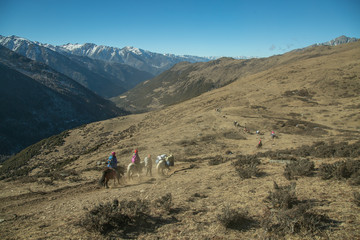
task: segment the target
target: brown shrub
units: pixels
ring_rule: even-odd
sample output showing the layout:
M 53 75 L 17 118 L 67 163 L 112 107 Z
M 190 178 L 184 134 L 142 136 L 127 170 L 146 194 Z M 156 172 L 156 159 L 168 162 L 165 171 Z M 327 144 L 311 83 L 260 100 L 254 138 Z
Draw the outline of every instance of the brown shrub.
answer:
M 256 155 L 240 155 L 236 156 L 237 160 L 234 162 L 232 164 L 240 177 L 243 179 L 250 178 L 254 176 L 256 176 L 256 177 L 261 175 L 261 171 L 258 168 L 258 164 L 259 166 L 261 162 L 259 158 L 258 159 Z
M 87 213 L 85 217 L 79 224 L 84 227 L 88 230 L 98 232 L 105 235 L 110 232 L 115 231 L 123 230 L 127 230 L 133 226 L 141 226 L 147 218 L 147 215 L 150 211 L 150 205 L 148 201 L 138 199 L 135 201 L 123 201 L 119 203 L 118 200 L 114 200 L 113 203 L 107 203 L 96 206 Z
M 324 180 L 325 180 L 333 178 L 339 180 L 349 179 L 349 183 L 355 185 L 356 185 L 360 184 L 360 160 L 354 160 L 348 159 L 345 161 L 338 161 L 332 164 L 328 164 L 324 163 L 319 166 L 319 176 Z
M 274 191 L 269 193 L 268 197 L 264 200 L 270 203 L 272 207 L 272 208 L 281 209 L 289 209 L 293 207 L 298 201 L 296 196 L 295 187 L 296 189 L 296 184 L 297 183 L 293 182 L 289 185 L 285 186 L 281 186 L 279 187 L 275 181 L 274 184 Z
M 280 159 L 279 157 L 284 156 L 282 155 L 288 156 L 292 156 L 301 157 L 305 158 L 311 156 L 319 158 L 343 157 L 354 158 L 360 156 L 360 140 L 352 144 L 348 144 L 347 142 L 334 143 L 330 143 L 326 144 L 327 143 L 320 141 L 322 142 L 315 142 L 312 146 L 304 145 L 296 149 L 290 149 L 280 150 L 275 152 L 271 151 L 266 152 L 257 154 L 258 157 L 267 157 L 275 159 Z
M 162 208 L 166 210 L 166 211 L 170 211 L 172 206 L 172 195 L 171 193 L 167 193 L 167 194 L 155 200 L 154 203 L 155 207 L 160 208 Z
M 169 192 L 166 196 L 161 197 L 152 204 L 147 200 L 138 199 L 134 200 L 124 200 L 120 202 L 116 199 L 111 202 L 100 204 L 87 212 L 83 218 L 77 223 L 89 231 L 100 233 L 110 239 L 136 239 L 139 234 L 143 232 L 153 232 L 160 225 L 168 224 L 177 220 L 173 218 L 169 219 L 165 219 L 159 216 L 153 214 L 160 211 L 154 211 L 158 208 L 170 209 L 172 200 L 172 196 Z
M 307 159 L 302 159 L 294 161 L 293 160 L 290 164 L 286 164 L 285 170 L 284 171 L 284 175 L 286 179 L 290 180 L 294 179 L 299 176 L 309 176 L 313 175 L 315 166 L 314 162 Z
M 245 231 L 257 225 L 256 221 L 251 217 L 249 215 L 247 211 L 242 209 L 232 209 L 228 206 L 226 206 L 222 209 L 222 213 L 217 216 L 218 219 L 221 224 L 227 228 L 235 229 L 241 231 Z
M 360 206 L 360 192 L 354 192 L 353 194 L 354 198 L 353 201 L 359 208 Z
M 265 229 L 266 232 L 274 234 L 278 236 L 284 236 L 287 234 L 292 234 L 315 235 L 321 234 L 323 229 L 330 226 L 334 222 L 325 215 L 319 214 L 312 209 L 314 203 L 303 201 L 298 201 L 295 192 L 295 183 L 289 184 L 291 185 L 279 187 L 274 181 L 274 192 L 270 192 L 265 201 L 270 202 L 272 210 L 267 212 L 262 218 L 261 226 Z
M 224 158 L 220 155 L 216 155 L 216 156 L 210 159 L 208 163 L 208 165 L 212 166 L 214 165 L 218 165 L 224 162 Z
M 325 215 L 319 214 L 313 211 L 312 206 L 308 203 L 303 203 L 298 205 L 297 205 L 290 209 L 282 209 L 277 211 L 273 211 L 268 215 L 263 217 L 262 226 L 267 232 L 270 232 L 280 236 L 288 234 L 316 235 L 321 234 L 323 229 L 329 226 L 332 221 Z

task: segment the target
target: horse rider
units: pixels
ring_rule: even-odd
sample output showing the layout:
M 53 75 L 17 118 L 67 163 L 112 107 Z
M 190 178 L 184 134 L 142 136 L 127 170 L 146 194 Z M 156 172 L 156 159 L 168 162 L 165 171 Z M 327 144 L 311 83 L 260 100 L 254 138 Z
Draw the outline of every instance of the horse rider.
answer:
M 107 167 L 110 168 L 115 169 L 113 170 L 117 171 L 117 162 L 116 153 L 114 152 L 112 152 L 108 159 L 107 163 Z
M 262 140 L 260 139 L 258 143 L 257 148 L 261 148 L 262 146 Z
M 132 157 L 132 164 L 133 162 L 138 169 L 140 162 L 140 158 L 138 154 L 138 150 L 136 148 L 134 151 L 134 155 Z
M 271 132 L 271 137 L 272 139 L 276 138 L 276 135 L 274 131 Z
M 101 185 L 104 182 L 105 178 L 106 170 L 110 169 L 114 169 L 118 175 L 117 166 L 117 162 L 116 153 L 114 152 L 112 152 L 107 161 L 107 165 L 104 171 L 103 172 L 102 176 L 99 182 Z

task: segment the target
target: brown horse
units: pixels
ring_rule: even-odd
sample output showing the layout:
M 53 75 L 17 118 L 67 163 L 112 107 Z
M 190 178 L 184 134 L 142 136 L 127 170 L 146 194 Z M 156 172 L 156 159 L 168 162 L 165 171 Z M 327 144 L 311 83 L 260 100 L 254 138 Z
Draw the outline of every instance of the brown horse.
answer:
M 120 179 L 121 175 L 120 170 L 119 168 L 117 171 L 115 169 L 106 167 L 104 171 L 103 172 L 102 178 L 100 179 L 99 184 L 107 188 L 109 188 L 108 183 L 110 179 L 114 179 L 114 184 L 115 186 L 115 181 L 116 179 L 119 185 L 120 183 Z

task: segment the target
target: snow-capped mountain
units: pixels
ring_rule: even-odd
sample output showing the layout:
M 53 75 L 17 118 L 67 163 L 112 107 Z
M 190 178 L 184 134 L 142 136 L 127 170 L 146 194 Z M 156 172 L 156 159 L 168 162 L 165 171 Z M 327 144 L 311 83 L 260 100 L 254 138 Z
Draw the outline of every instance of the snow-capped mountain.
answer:
M 13 36 L 6 37 L 0 35 L 0 44 L 7 48 L 31 59 L 47 64 L 56 70 L 75 80 L 104 97 L 109 97 L 119 95 L 126 90 L 130 89 L 139 83 L 155 76 L 170 68 L 180 62 L 186 61 L 191 63 L 198 62 L 205 62 L 216 59 L 216 57 L 201 57 L 185 55 L 181 56 L 170 54 L 164 54 L 156 53 L 133 47 L 118 48 L 114 47 L 97 45 L 92 43 L 78 44 L 67 44 L 59 46 L 32 41 L 21 37 Z M 98 72 L 94 73 L 94 66 L 100 65 L 105 67 L 97 67 Z M 119 72 L 113 70 L 114 66 L 119 69 L 127 68 Z M 116 85 L 108 84 L 109 80 Z M 73 69 L 81 66 L 81 70 Z M 108 85 L 109 89 L 103 87 Z
M 72 54 L 67 50 L 63 48 L 37 42 L 33 42 L 26 39 L 14 36 L 8 37 L 0 36 L 0 44 L 9 49 L 21 55 L 36 61 L 46 64 L 57 71 L 73 79 L 103 97 L 109 98 L 120 94 L 132 88 L 139 83 L 153 77 L 154 75 L 137 69 L 128 65 L 115 62 L 104 61 L 82 56 Z
M 193 63 L 196 62 L 205 62 L 216 59 L 213 57 L 202 57 L 185 55 L 181 56 L 172 54 L 164 54 L 156 53 L 141 49 L 133 47 L 128 46 L 123 48 L 118 48 L 93 44 L 94 43 L 76 44 L 69 44 L 71 43 L 55 47 L 56 51 L 64 52 L 81 56 L 86 56 L 95 59 L 106 61 L 122 63 L 129 65 L 143 71 L 151 72 L 153 75 L 157 75 L 166 70 L 170 68 L 177 63 L 185 61 Z

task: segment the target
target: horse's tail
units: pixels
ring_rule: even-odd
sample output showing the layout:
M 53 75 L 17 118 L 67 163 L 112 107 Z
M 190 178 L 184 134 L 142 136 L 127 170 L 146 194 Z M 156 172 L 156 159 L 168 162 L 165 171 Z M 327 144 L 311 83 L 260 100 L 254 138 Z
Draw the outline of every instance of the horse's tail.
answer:
M 102 176 L 99 181 L 99 185 L 103 186 L 104 184 L 105 179 L 106 171 L 103 171 Z
M 130 163 L 127 168 L 127 174 L 129 181 L 131 177 L 131 169 L 134 164 L 135 163 Z

